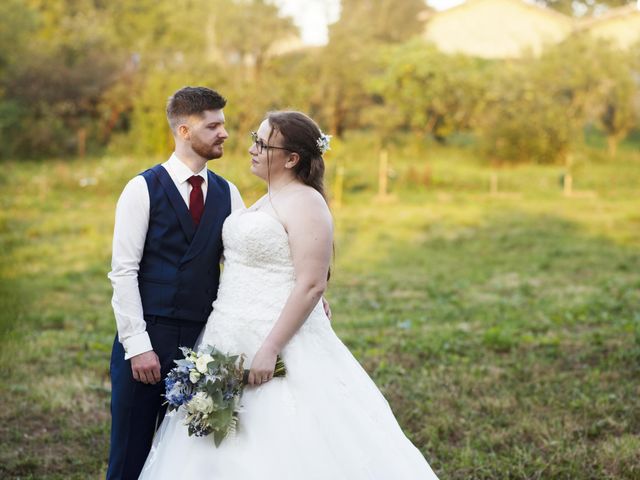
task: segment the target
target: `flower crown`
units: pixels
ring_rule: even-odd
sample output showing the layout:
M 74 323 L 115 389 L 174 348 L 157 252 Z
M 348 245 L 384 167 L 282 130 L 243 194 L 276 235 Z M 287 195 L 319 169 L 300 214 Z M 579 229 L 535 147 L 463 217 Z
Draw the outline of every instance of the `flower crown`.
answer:
M 316 140 L 316 144 L 321 154 L 323 154 L 327 151 L 330 150 L 330 141 L 332 137 L 331 135 L 327 135 L 321 132 L 320 137 Z

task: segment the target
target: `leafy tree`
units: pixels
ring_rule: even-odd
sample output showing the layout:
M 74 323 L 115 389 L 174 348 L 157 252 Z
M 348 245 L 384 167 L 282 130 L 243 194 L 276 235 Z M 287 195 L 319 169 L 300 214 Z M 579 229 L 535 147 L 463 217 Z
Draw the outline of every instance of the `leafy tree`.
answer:
M 481 149 L 495 167 L 506 164 L 530 162 L 543 163 L 554 163 L 565 157 L 569 150 L 573 134 L 572 123 L 567 121 L 567 113 L 564 105 L 546 91 L 533 70 L 536 68 L 521 62 L 496 69 L 488 90 L 483 110 L 476 127 L 481 141 Z
M 321 97 L 321 112 L 326 124 L 334 135 L 341 136 L 346 129 L 361 126 L 363 122 L 363 114 L 367 107 L 372 106 L 372 98 L 366 87 L 366 80 L 377 70 L 381 68 L 376 59 L 377 53 L 382 46 L 404 41 L 421 32 L 422 25 L 418 15 L 426 8 L 423 0 L 342 0 L 341 5 L 341 15 L 339 21 L 329 27 L 329 43 L 320 56 L 321 69 L 316 84 Z
M 632 63 L 630 55 L 615 48 L 607 41 L 594 39 L 586 35 L 575 35 L 566 41 L 546 52 L 540 59 L 538 75 L 541 83 L 548 83 L 551 78 L 551 88 L 546 89 L 566 111 L 566 120 L 575 132 L 574 138 L 581 139 L 579 132 L 586 122 L 598 122 L 607 135 L 611 154 L 614 155 L 618 143 L 636 123 L 636 113 L 633 103 L 638 87 L 631 67 Z
M 640 99 L 640 82 L 636 80 L 639 70 L 634 69 L 633 58 L 637 53 L 632 50 L 628 53 L 613 49 L 602 52 L 603 68 L 606 74 L 599 110 L 596 121 L 606 134 L 609 153 L 612 159 L 616 156 L 618 144 L 626 137 L 630 130 L 637 126 L 640 118 L 640 107 L 638 103 Z
M 8 18 L 20 19 L 28 26 L 29 42 L 21 41 L 25 34 L 17 33 L 19 58 L 15 54 L 2 55 L 6 68 L 1 76 L 2 88 L 1 110 L 10 114 L 1 131 L 4 147 L 3 155 L 35 155 L 40 154 L 57 155 L 74 151 L 99 116 L 98 106 L 102 92 L 113 82 L 113 73 L 117 68 L 118 59 L 110 44 L 107 29 L 101 22 L 101 12 L 88 2 L 83 2 L 81 11 L 74 2 L 57 2 L 51 5 L 34 1 L 8 6 L 14 8 Z M 10 31 L 17 26 L 5 25 L 3 20 L 3 32 Z
M 360 123 L 359 117 L 361 112 L 369 102 L 369 96 L 363 86 L 374 66 L 371 45 L 362 44 L 357 37 L 348 37 L 338 40 L 333 40 L 320 54 L 320 63 L 321 67 L 316 85 L 319 95 L 322 99 L 321 108 L 321 114 L 333 135 L 342 136 L 347 128 L 357 127 Z
M 421 39 L 405 44 L 387 49 L 383 56 L 383 63 L 386 67 L 369 83 L 372 93 L 379 95 L 386 111 L 401 125 L 406 125 L 416 131 L 432 135 L 437 140 L 443 142 L 451 133 L 470 129 L 483 100 L 486 88 L 487 70 L 488 64 L 484 61 L 462 55 L 448 55 L 441 52 L 434 46 L 425 44 Z
M 420 18 L 420 14 L 429 9 L 423 0 L 341 0 L 341 18 L 332 28 L 332 35 L 336 36 L 354 34 L 362 41 L 372 41 L 385 44 L 392 43 L 401 43 L 422 32 L 423 24 Z
M 534 0 L 539 4 L 547 6 L 562 13 L 569 15 L 582 15 L 591 14 L 600 9 L 607 8 L 613 8 L 630 4 L 635 3 L 635 0 Z
M 215 44 L 225 62 L 229 64 L 248 64 L 255 77 L 260 75 L 266 62 L 269 58 L 273 47 L 280 41 L 294 41 L 298 38 L 299 33 L 291 18 L 281 16 L 276 6 L 263 0 L 220 0 L 213 16 L 212 29 Z
M 7 0 L 0 3 L 0 45 L 6 46 L 0 49 L 0 79 L 4 76 L 9 69 L 22 59 L 27 47 L 30 35 L 32 35 L 36 28 L 37 17 L 35 12 L 27 7 L 22 0 Z
M 585 124 L 598 119 L 614 142 L 619 141 L 620 136 L 626 133 L 633 123 L 630 107 L 633 91 L 630 74 L 622 55 L 605 42 L 585 36 L 574 35 L 561 44 L 551 47 L 538 59 L 530 58 L 515 62 L 498 74 L 492 85 L 479 127 L 486 151 L 493 160 L 507 162 L 532 160 L 540 163 L 562 162 L 570 168 L 572 151 L 582 138 L 582 131 Z
M 28 52 L 28 39 L 36 29 L 37 15 L 20 0 L 9 0 L 0 3 L 0 45 L 7 47 L 0 48 L 0 140 L 3 146 L 0 154 L 0 158 L 11 155 L 16 151 L 18 140 L 15 133 L 24 131 L 28 126 L 23 123 L 28 107 L 27 103 L 12 97 L 11 92 L 7 92 L 7 84 L 13 75 L 13 71 Z

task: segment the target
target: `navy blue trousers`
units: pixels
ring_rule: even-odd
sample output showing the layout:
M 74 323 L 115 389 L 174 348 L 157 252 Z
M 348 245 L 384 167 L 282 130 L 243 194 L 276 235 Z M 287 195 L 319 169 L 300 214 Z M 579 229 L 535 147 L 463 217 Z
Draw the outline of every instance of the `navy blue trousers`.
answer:
M 109 463 L 106 480 L 136 480 L 139 476 L 151 446 L 155 431 L 164 417 L 167 406 L 163 406 L 164 380 L 152 386 L 133 380 L 130 361 L 124 359 L 124 349 L 116 337 L 113 345 L 110 369 L 112 386 L 111 403 L 111 414 L 112 418 Z M 193 347 L 205 324 L 152 316 L 145 316 L 149 336 L 154 350 L 160 359 L 162 380 L 175 365 L 173 361 L 182 357 L 181 346 Z

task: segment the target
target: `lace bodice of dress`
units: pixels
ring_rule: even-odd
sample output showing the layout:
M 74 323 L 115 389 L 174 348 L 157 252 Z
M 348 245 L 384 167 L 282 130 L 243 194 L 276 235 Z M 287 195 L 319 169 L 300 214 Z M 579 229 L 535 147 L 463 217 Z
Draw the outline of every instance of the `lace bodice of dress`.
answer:
M 233 213 L 226 221 L 222 231 L 225 259 L 225 267 L 234 267 L 237 263 L 267 274 L 278 274 L 283 279 L 293 280 L 293 265 L 291 259 L 287 234 L 283 226 L 277 219 L 262 211 L 241 210 Z
M 277 219 L 262 211 L 239 210 L 231 214 L 225 222 L 222 233 L 225 259 L 217 299 L 213 305 L 213 311 L 207 325 L 202 344 L 215 345 L 232 353 L 241 353 L 230 351 L 240 348 L 249 356 L 259 347 L 277 319 L 288 298 L 295 283 L 295 273 L 286 232 L 283 226 Z M 330 326 L 320 301 L 303 325 L 301 331 Z

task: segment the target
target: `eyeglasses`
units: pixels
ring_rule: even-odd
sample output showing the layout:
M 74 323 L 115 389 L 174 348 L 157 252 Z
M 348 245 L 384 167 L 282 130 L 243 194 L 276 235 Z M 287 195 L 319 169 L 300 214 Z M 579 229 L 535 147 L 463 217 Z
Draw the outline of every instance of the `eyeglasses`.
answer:
M 252 132 L 250 133 L 253 143 L 255 144 L 259 154 L 261 154 L 264 150 L 265 149 L 274 149 L 289 150 L 289 149 L 281 147 L 269 145 L 259 138 L 257 132 Z

